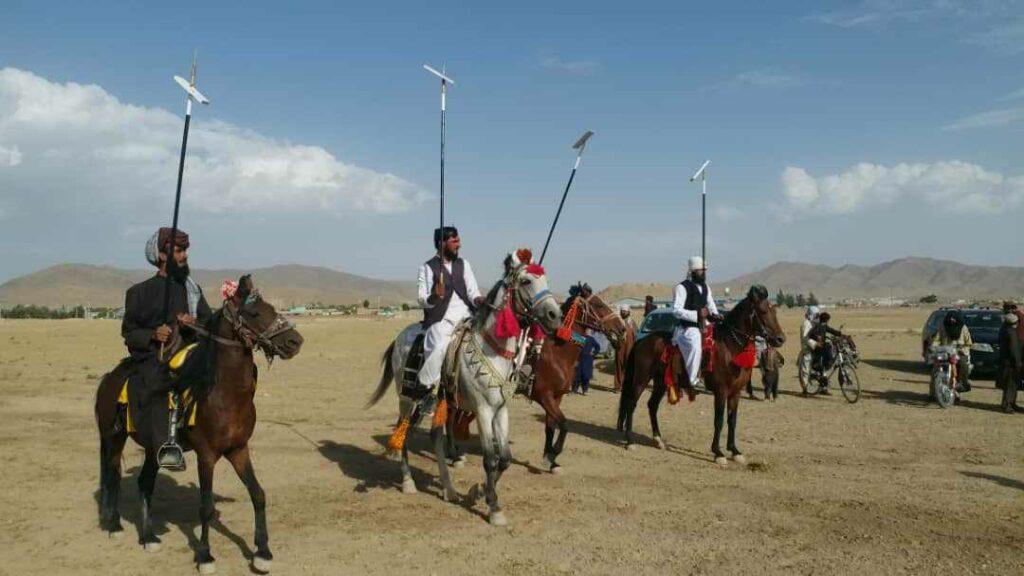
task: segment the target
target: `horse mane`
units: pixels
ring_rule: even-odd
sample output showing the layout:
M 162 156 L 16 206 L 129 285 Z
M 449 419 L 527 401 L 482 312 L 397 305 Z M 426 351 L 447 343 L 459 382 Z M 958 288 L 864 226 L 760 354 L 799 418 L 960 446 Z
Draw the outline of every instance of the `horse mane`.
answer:
M 493 285 L 484 298 L 483 304 L 477 308 L 473 318 L 473 326 L 478 327 L 483 326 L 490 312 L 490 309 L 493 305 L 504 285 L 504 279 L 498 281 Z
M 216 373 L 218 344 L 211 338 L 200 336 L 197 341 L 197 346 L 190 355 L 184 366 L 179 370 L 175 378 L 176 382 L 175 386 L 179 389 L 190 387 L 195 398 L 204 398 L 216 384 Z M 223 308 L 218 308 L 202 327 L 211 334 L 217 334 L 224 315 Z
M 753 304 L 749 295 L 737 303 L 725 316 L 722 324 L 729 328 L 739 328 L 740 321 L 744 314 L 748 313 L 750 308 Z M 715 339 L 717 340 L 724 336 L 724 332 L 715 330 Z

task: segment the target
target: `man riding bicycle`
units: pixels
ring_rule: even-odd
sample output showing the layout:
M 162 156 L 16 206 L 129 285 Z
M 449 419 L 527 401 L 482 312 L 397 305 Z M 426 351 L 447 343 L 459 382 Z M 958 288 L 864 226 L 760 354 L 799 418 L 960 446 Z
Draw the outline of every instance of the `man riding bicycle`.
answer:
M 829 389 L 828 372 L 831 368 L 835 357 L 834 343 L 827 337 L 841 338 L 845 336 L 841 332 L 830 327 L 828 323 L 831 317 L 828 312 L 821 312 L 818 316 L 817 322 L 810 329 L 807 339 L 814 343 L 811 353 L 811 365 L 812 371 L 820 376 L 818 394 L 830 395 Z

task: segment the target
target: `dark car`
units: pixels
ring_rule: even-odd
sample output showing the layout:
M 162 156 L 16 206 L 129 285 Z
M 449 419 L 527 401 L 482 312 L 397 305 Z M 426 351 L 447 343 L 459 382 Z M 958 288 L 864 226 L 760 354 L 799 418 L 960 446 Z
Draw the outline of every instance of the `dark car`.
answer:
M 672 313 L 672 308 L 668 307 L 663 307 L 651 311 L 642 321 L 637 331 L 637 341 L 652 333 L 658 332 L 669 333 L 674 329 L 678 321 Z
M 679 322 L 673 313 L 673 309 L 669 306 L 655 309 L 644 318 L 637 331 L 637 341 L 654 332 L 671 333 Z M 731 303 L 721 302 L 716 299 L 716 305 L 720 314 L 726 314 L 731 306 Z
M 990 373 L 995 371 L 998 358 L 998 333 L 1002 321 L 1000 312 L 989 308 L 969 309 L 941 308 L 930 315 L 922 330 L 922 355 L 927 363 L 927 354 L 928 344 L 931 339 L 941 327 L 944 317 L 951 311 L 959 313 L 969 331 L 973 342 L 971 353 L 972 370 L 977 373 Z

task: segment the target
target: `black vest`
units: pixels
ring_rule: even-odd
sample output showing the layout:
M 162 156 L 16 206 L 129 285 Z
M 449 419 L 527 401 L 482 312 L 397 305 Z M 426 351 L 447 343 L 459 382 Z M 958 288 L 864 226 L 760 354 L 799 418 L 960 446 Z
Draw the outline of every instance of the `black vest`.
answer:
M 686 289 L 687 293 L 686 299 L 684 305 L 684 309 L 696 312 L 706 307 L 708 302 L 708 289 L 705 283 L 698 284 L 689 279 L 679 283 Z M 698 327 L 698 323 L 683 320 L 680 324 L 685 327 Z
M 475 307 L 468 296 L 464 275 L 465 263 L 460 257 L 451 262 L 451 273 L 442 265 L 440 257 L 436 256 L 426 262 L 433 275 L 433 284 L 430 288 L 431 296 L 439 278 L 443 275 L 446 289 L 444 299 L 433 307 L 424 309 L 424 319 L 421 325 L 425 329 L 442 320 L 444 317 L 453 294 L 457 295 L 469 308 L 471 312 L 475 312 Z

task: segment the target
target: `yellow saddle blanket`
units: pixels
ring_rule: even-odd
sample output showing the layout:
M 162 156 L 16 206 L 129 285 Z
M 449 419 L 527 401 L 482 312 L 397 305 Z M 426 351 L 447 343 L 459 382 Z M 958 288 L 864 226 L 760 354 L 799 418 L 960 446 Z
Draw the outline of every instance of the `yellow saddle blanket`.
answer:
M 197 413 L 195 399 L 192 394 L 191 388 L 186 388 L 181 394 L 182 406 L 178 414 L 183 416 L 179 421 L 179 427 L 186 427 L 190 428 L 195 425 Z M 121 389 L 117 402 L 125 407 L 126 421 L 126 428 L 129 433 L 136 432 L 131 415 L 131 406 L 129 402 L 128 379 L 126 379 Z M 168 367 L 172 370 L 178 370 L 184 365 L 185 361 L 197 344 L 193 343 L 183 348 L 174 355 L 168 363 Z M 168 391 L 168 408 L 175 409 L 175 395 Z

